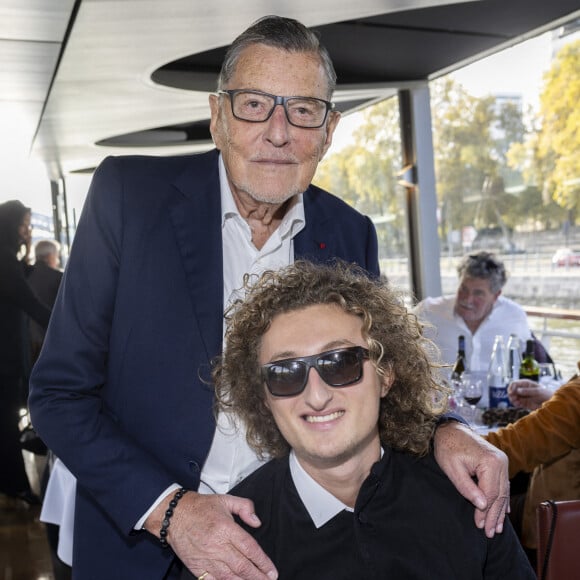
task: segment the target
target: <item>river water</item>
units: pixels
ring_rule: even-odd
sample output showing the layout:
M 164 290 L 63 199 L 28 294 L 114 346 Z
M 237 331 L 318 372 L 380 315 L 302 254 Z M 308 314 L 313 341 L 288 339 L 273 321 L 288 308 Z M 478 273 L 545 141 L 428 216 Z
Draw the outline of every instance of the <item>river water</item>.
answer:
M 577 362 L 580 361 L 580 338 L 576 338 L 554 336 L 547 338 L 543 338 L 542 342 L 547 349 L 554 360 L 557 367 L 561 372 L 563 379 L 568 379 L 578 371 Z M 547 327 L 549 331 L 562 331 L 566 333 L 571 333 L 580 337 L 580 321 L 573 321 L 549 319 Z M 535 317 L 529 317 L 529 322 L 532 329 L 537 336 L 541 336 L 543 325 L 543 320 Z

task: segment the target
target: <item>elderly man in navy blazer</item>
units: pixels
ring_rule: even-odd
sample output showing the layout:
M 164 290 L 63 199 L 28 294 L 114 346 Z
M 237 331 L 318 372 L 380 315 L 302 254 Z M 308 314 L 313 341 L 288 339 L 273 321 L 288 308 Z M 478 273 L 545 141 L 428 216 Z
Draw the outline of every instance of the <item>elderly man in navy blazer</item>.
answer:
M 79 224 L 45 344 L 33 375 L 30 403 L 34 427 L 78 479 L 74 531 L 73 577 L 81 579 L 155 579 L 179 577 L 183 565 L 204 580 L 227 578 L 261 579 L 278 577 L 274 566 L 253 539 L 234 522 L 233 513 L 250 525 L 259 526 L 251 501 L 222 494 L 204 495 L 197 493 L 201 478 L 212 491 L 222 491 L 247 473 L 247 461 L 235 450 L 240 437 L 229 440 L 216 427 L 212 411 L 211 361 L 222 349 L 224 308 L 235 298 L 245 275 L 280 267 L 299 257 L 322 263 L 337 257 L 359 264 L 375 276 L 379 274 L 376 235 L 372 222 L 335 197 L 309 184 L 317 166 L 330 145 L 339 117 L 330 101 L 337 80 L 329 56 L 315 35 L 295 20 L 266 16 L 237 38 L 227 53 L 218 82 L 218 92 L 210 96 L 211 130 L 217 150 L 202 155 L 167 158 L 133 157 L 106 159 L 96 171 Z M 456 423 L 440 426 L 435 441 L 437 460 L 467 498 L 476 505 L 476 523 L 491 535 L 502 526 L 507 488 L 507 463 L 503 455 Z M 479 489 L 471 476 L 479 476 Z

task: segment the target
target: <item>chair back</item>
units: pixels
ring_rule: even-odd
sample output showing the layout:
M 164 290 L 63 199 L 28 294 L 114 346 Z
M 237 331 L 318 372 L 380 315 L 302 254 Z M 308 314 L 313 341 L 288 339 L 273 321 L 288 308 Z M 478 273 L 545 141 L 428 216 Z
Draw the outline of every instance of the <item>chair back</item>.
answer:
M 554 364 L 553 360 L 546 348 L 537 336 L 536 337 L 532 330 L 531 335 L 534 342 L 534 359 L 539 363 L 543 363 Z
M 537 561 L 537 575 L 539 580 L 578 580 L 580 576 L 580 500 L 564 501 L 558 501 L 548 500 L 540 504 L 537 509 L 538 542 Z

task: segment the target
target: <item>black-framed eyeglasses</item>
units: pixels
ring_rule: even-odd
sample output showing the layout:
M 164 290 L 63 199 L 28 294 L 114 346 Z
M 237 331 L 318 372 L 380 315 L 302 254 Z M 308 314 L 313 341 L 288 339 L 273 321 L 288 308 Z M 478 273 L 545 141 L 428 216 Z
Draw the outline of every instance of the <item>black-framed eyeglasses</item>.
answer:
M 261 367 L 262 377 L 270 393 L 278 397 L 289 397 L 298 395 L 305 389 L 308 379 L 309 370 L 314 367 L 324 382 L 333 387 L 346 387 L 359 381 L 363 375 L 363 360 L 370 358 L 368 349 L 358 346 L 335 349 L 310 356 L 286 359 L 266 364 Z
M 232 113 L 237 119 L 249 122 L 258 123 L 268 121 L 277 105 L 282 105 L 289 123 L 294 126 L 302 128 L 320 128 L 324 123 L 330 110 L 334 110 L 334 103 L 325 100 L 312 97 L 292 96 L 279 96 L 255 90 L 236 89 L 238 90 L 219 90 L 217 94 L 229 96 L 231 104 Z

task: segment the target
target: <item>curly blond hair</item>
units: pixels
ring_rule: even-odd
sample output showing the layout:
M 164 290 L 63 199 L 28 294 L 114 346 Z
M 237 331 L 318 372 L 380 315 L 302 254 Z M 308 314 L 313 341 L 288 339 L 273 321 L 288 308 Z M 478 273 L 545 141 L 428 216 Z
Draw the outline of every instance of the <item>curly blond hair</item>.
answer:
M 260 456 L 282 457 L 291 450 L 280 432 L 266 403 L 266 393 L 258 357 L 262 338 L 277 315 L 320 304 L 336 305 L 346 312 L 361 317 L 363 338 L 367 341 L 371 361 L 380 375 L 392 373 L 394 381 L 387 395 L 381 400 L 379 420 L 380 439 L 384 445 L 419 455 L 427 453 L 437 420 L 446 407 L 446 389 L 438 383 L 430 342 L 423 337 L 421 325 L 405 306 L 401 294 L 385 281 L 371 279 L 366 272 L 357 266 L 337 261 L 331 265 L 319 265 L 304 261 L 297 262 L 279 271 L 267 271 L 254 283 L 247 278 L 245 282 L 246 298 L 235 303 L 227 312 L 226 348 L 214 367 L 213 376 L 216 389 L 218 409 L 234 412 L 245 423 L 248 443 Z

